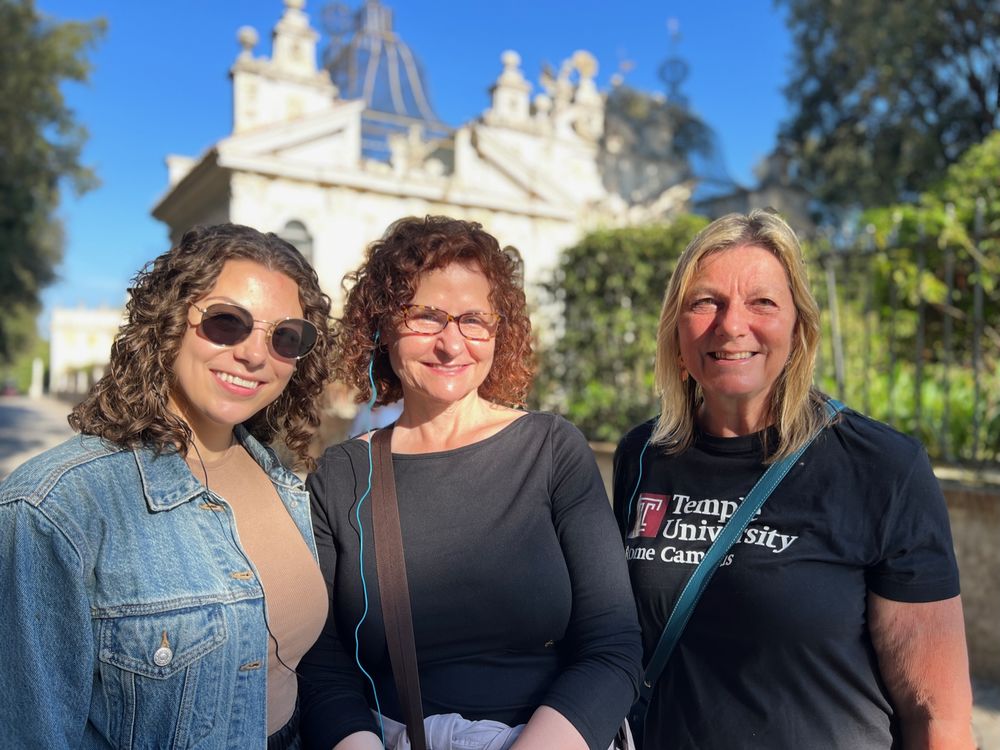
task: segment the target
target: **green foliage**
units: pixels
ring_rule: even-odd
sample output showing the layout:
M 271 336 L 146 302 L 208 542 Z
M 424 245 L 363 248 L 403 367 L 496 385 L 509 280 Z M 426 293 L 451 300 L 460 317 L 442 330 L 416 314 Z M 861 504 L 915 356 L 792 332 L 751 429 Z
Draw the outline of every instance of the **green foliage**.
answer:
M 539 377 L 536 384 L 537 405 L 563 413 L 592 440 L 617 441 L 628 428 L 654 415 L 659 410 L 653 383 L 656 331 L 664 291 L 681 250 L 708 221 L 700 217 L 682 215 L 671 224 L 596 231 L 562 254 L 558 268 L 546 288 L 551 302 L 561 309 L 563 330 L 541 343 Z
M 0 317 L 0 362 L 11 360 L 26 343 L 11 318 L 38 313 L 40 290 L 53 280 L 62 252 L 62 229 L 54 214 L 58 205 L 60 184 L 66 179 L 79 193 L 95 185 L 94 174 L 78 162 L 85 135 L 65 103 L 59 87 L 66 81 L 85 82 L 91 70 L 85 54 L 102 35 L 105 23 L 58 22 L 37 12 L 32 0 L 0 0 L 0 135 L 0 298 L 6 303 L 5 315 Z M 14 307 L 18 316 L 7 314 Z
M 923 299 L 935 314 L 929 318 L 929 341 L 932 348 L 940 347 L 944 321 L 948 318 L 953 329 L 968 329 L 974 315 L 976 283 L 982 284 L 984 333 L 993 343 L 993 352 L 1000 350 L 1000 332 L 995 327 L 1000 319 L 1000 298 L 997 293 L 1000 275 L 1000 136 L 999 130 L 967 152 L 945 175 L 933 189 L 923 194 L 916 204 L 897 205 L 866 212 L 861 219 L 873 232 L 878 290 L 876 301 L 882 306 L 890 305 L 889 288 L 895 286 L 897 298 L 915 308 Z M 959 344 L 959 351 L 969 352 L 974 342 L 969 334 Z M 948 296 L 949 265 L 953 280 L 950 300 Z
M 1000 454 L 1000 187 L 1000 131 L 969 150 L 918 202 L 870 210 L 860 218 L 868 236 L 866 246 L 849 253 L 813 246 L 812 253 L 825 252 L 825 268 L 832 266 L 837 281 L 844 360 L 844 395 L 850 403 L 922 439 L 932 454 L 943 459 L 996 459 Z M 826 287 L 817 287 L 826 325 L 820 382 L 833 394 L 840 387 L 834 378 L 833 330 Z
M 981 377 L 978 398 L 972 370 L 967 367 L 948 366 L 939 362 L 925 363 L 918 376 L 914 361 L 897 361 L 890 367 L 883 356 L 877 356 L 867 368 L 860 366 L 858 351 L 850 351 L 848 358 L 850 375 L 843 396 L 846 403 L 919 439 L 934 459 L 951 462 L 995 462 L 1000 456 L 1000 402 L 997 398 L 1000 386 L 1000 371 L 985 372 Z M 821 389 L 832 394 L 838 394 L 838 385 L 828 372 L 817 380 Z
M 1000 80 L 1000 8 L 995 0 L 876 0 L 776 0 L 786 7 L 795 49 L 793 77 L 785 91 L 794 112 L 782 129 L 781 140 L 804 186 L 821 201 L 832 206 L 873 206 L 906 200 L 929 188 L 961 154 L 1000 126 L 1000 100 L 996 94 Z
M 35 320 L 33 315 L 26 317 L 22 325 L 26 329 L 30 329 L 30 343 L 22 343 L 19 349 L 20 353 L 7 365 L 0 365 L 0 386 L 14 385 L 19 393 L 27 393 L 31 384 L 33 360 L 37 358 L 47 364 L 49 360 L 49 350 L 48 343 L 38 337 L 35 331 Z
M 614 87 L 608 94 L 605 104 L 603 147 L 600 151 L 598 161 L 605 188 L 623 199 L 629 205 L 653 203 L 667 191 L 690 180 L 717 177 L 713 174 L 702 174 L 696 165 L 713 162 L 715 145 L 711 128 L 689 110 L 675 103 L 623 86 Z

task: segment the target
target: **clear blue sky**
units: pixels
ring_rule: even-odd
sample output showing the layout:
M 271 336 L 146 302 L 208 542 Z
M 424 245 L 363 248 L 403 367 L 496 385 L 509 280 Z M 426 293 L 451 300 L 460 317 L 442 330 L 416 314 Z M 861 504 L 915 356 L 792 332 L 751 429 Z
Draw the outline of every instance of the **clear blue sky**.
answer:
M 146 262 L 168 248 L 166 230 L 148 213 L 166 187 L 166 154 L 198 155 L 231 131 L 231 91 L 227 73 L 239 50 L 235 34 L 241 25 L 252 25 L 261 35 L 256 55 L 270 52 L 270 31 L 283 12 L 283 0 L 91 0 L 36 0 L 39 10 L 56 18 L 87 19 L 102 16 L 109 22 L 106 37 L 91 55 L 95 67 L 90 85 L 66 87 L 67 100 L 90 133 L 83 160 L 97 171 L 102 186 L 80 198 L 66 194 L 61 211 L 68 237 L 59 281 L 43 294 L 47 310 L 57 306 L 122 304 L 128 279 Z M 676 50 L 691 66 L 684 89 L 692 108 L 717 130 L 731 175 L 742 184 L 753 183 L 752 166 L 773 147 L 778 124 L 788 111 L 781 90 L 789 74 L 791 43 L 782 18 L 770 0 L 607 0 L 470 2 L 466 0 L 384 0 L 395 12 L 395 30 L 423 62 L 434 107 L 444 121 L 454 126 L 478 116 L 488 105 L 487 89 L 501 72 L 500 53 L 507 48 L 520 52 L 524 74 L 534 84 L 545 61 L 557 66 L 579 48 L 591 51 L 599 60 L 598 84 L 603 90 L 624 61 L 632 65 L 625 82 L 638 89 L 663 90 L 657 71 L 670 49 L 667 19 L 677 18 L 681 37 Z M 324 3 L 308 0 L 305 10 L 315 21 Z M 47 314 L 41 322 L 46 337 Z

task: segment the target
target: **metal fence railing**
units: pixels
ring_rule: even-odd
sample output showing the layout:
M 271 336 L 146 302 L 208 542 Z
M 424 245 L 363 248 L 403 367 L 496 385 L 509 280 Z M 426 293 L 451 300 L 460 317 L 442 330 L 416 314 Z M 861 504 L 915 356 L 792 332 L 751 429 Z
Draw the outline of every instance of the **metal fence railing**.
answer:
M 939 237 L 924 237 L 906 247 L 890 241 L 877 248 L 872 230 L 851 247 L 824 250 L 812 258 L 813 287 L 822 310 L 823 342 L 818 361 L 818 383 L 828 392 L 880 420 L 921 439 L 934 459 L 981 466 L 1000 459 L 1000 298 L 994 278 L 984 271 L 983 224 L 979 221 L 972 245 L 942 243 Z

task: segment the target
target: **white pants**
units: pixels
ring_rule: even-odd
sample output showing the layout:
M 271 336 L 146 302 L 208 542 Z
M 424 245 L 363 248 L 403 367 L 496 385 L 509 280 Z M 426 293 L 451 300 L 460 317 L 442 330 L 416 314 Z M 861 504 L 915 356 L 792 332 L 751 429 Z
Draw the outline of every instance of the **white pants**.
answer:
M 427 741 L 427 750 L 508 750 L 524 728 L 524 724 L 511 727 L 503 723 L 490 720 L 471 721 L 464 718 L 458 713 L 433 715 L 424 719 L 425 736 Z M 386 750 L 411 750 L 411 745 L 406 732 L 406 725 L 383 716 Z M 627 739 L 624 745 L 619 746 L 613 741 L 608 750 L 618 750 L 622 748 L 635 748 L 630 730 L 626 723 Z
M 490 720 L 471 721 L 463 718 L 459 713 L 432 715 L 424 719 L 424 727 L 428 750 L 508 750 L 520 734 L 524 725 L 510 727 L 503 723 Z M 386 750 L 410 750 L 411 746 L 406 730 L 406 726 L 387 717 L 383 717 Z

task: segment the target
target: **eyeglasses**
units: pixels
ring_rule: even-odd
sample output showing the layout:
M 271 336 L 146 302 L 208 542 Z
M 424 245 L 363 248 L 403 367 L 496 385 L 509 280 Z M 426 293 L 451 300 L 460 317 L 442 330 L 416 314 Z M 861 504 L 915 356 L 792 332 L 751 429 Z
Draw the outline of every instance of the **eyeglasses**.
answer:
M 455 316 L 431 306 L 412 304 L 403 305 L 405 327 L 415 333 L 428 335 L 440 333 L 446 328 L 449 322 L 455 322 L 461 335 L 470 340 L 485 341 L 495 337 L 502 315 L 495 313 L 472 311 Z
M 247 309 L 233 304 L 217 303 L 203 309 L 195 304 L 191 305 L 203 315 L 198 326 L 206 338 L 212 343 L 223 346 L 233 346 L 247 339 L 257 323 L 267 325 L 266 330 L 270 347 L 274 354 L 287 359 L 299 359 L 307 355 L 314 347 L 319 335 L 316 327 L 309 321 L 297 318 L 287 318 L 276 321 L 255 320 Z

